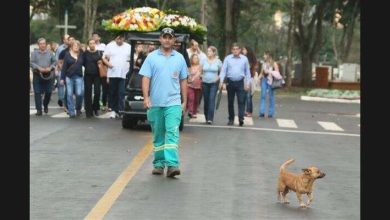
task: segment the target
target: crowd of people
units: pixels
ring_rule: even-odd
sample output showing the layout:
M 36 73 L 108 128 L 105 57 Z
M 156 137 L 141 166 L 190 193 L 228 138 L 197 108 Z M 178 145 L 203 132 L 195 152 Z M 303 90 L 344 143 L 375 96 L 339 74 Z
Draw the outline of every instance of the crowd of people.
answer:
M 30 65 L 32 72 L 32 80 L 37 116 L 42 116 L 42 94 L 45 93 L 43 104 L 44 113 L 48 113 L 48 106 L 52 91 L 56 88 L 58 95 L 58 105 L 61 106 L 70 118 L 74 118 L 82 114 L 82 107 L 84 106 L 86 117 L 90 118 L 94 116 L 99 116 L 101 110 L 111 112 L 111 118 L 121 118 L 120 112 L 124 109 L 125 78 L 129 69 L 130 49 L 130 45 L 124 41 L 124 34 L 118 34 L 111 42 L 106 45 L 100 41 L 100 34 L 94 33 L 85 45 L 82 44 L 72 36 L 65 34 L 62 39 L 63 43 L 57 47 L 49 47 L 46 39 L 42 38 L 38 39 L 38 48 L 32 51 L 30 59 Z M 107 76 L 102 76 L 99 72 L 98 61 L 102 61 L 107 67 Z M 49 79 L 42 78 L 41 74 L 46 72 L 52 72 L 53 77 Z
M 257 87 L 261 87 L 261 93 L 259 103 L 259 117 L 265 117 L 265 108 L 267 101 L 266 97 L 268 96 L 269 104 L 267 118 L 273 118 L 275 110 L 274 92 L 271 86 L 273 78 L 282 79 L 278 64 L 273 59 L 270 51 L 265 51 L 263 55 L 263 61 L 258 60 L 250 47 L 234 43 L 231 48 L 231 54 L 227 55 L 222 62 L 219 58 L 216 46 L 208 46 L 206 54 L 199 48 L 199 44 L 195 40 L 191 40 L 190 46 L 187 50 L 190 60 L 188 83 L 188 102 L 187 104 L 188 116 L 196 119 L 202 97 L 204 101 L 203 110 L 207 124 L 213 124 L 214 114 L 216 103 L 216 97 L 218 89 L 226 88 L 228 97 L 228 125 L 233 125 L 235 115 L 234 104 L 235 96 L 237 98 L 239 126 L 243 126 L 244 122 L 244 117 L 252 117 L 253 111 L 253 96 Z
M 54 42 L 49 43 L 43 38 L 38 39 L 38 48 L 32 51 L 30 61 L 32 73 L 32 80 L 37 116 L 47 113 L 52 91 L 56 90 L 58 94 L 58 103 L 72 119 L 81 115 L 83 105 L 87 119 L 99 115 L 101 111 L 110 112 L 110 118 L 122 118 L 121 112 L 124 108 L 124 103 L 126 75 L 129 69 L 130 51 L 131 46 L 124 40 L 124 35 L 117 35 L 112 41 L 107 44 L 102 43 L 98 33 L 94 33 L 84 45 L 68 34 L 63 36 L 61 46 Z M 223 60 L 219 59 L 217 48 L 210 45 L 204 53 L 200 48 L 198 42 L 192 39 L 188 48 L 183 55 L 187 64 L 188 99 L 186 105 L 188 118 L 196 118 L 200 108 L 201 101 L 204 100 L 203 111 L 207 124 L 213 124 L 217 92 L 221 87 L 226 88 L 228 97 L 228 125 L 232 125 L 235 115 L 234 100 L 237 96 L 239 126 L 244 126 L 244 117 L 252 117 L 253 111 L 253 97 L 256 86 L 260 87 L 259 111 L 258 116 L 272 118 L 275 113 L 275 104 L 274 91 L 271 86 L 273 78 L 282 78 L 278 65 L 273 59 L 271 51 L 265 51 L 261 62 L 250 47 L 234 43 L 231 48 L 231 54 L 227 55 Z M 153 45 L 147 45 L 137 44 L 135 49 L 134 58 L 135 62 L 134 69 L 139 71 L 147 55 L 157 48 Z M 105 63 L 107 70 L 107 75 L 102 77 L 99 73 L 98 61 Z M 55 76 L 49 80 L 43 79 L 40 74 L 50 72 Z M 268 113 L 266 114 L 267 95 L 269 100 Z

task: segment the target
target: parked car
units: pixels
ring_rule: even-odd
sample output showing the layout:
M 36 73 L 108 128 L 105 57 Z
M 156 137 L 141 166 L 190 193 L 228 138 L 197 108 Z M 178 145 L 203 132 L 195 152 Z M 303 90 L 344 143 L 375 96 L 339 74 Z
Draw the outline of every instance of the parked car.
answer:
M 140 122 L 147 122 L 147 117 L 146 110 L 143 106 L 143 102 L 144 98 L 142 92 L 142 75 L 139 74 L 139 68 L 135 68 L 134 54 L 135 50 L 137 44 L 150 45 L 155 45 L 156 49 L 160 46 L 159 37 L 161 32 L 129 32 L 126 36 L 127 42 L 131 45 L 130 66 L 129 71 L 127 74 L 126 81 L 125 100 L 124 111 L 121 112 L 123 116 L 122 119 L 122 128 L 133 128 Z M 178 52 L 182 53 L 182 54 L 186 53 L 187 45 L 189 41 L 189 34 L 176 34 L 176 43 L 179 47 Z M 181 122 L 179 128 L 180 131 L 182 131 L 184 127 L 184 116 L 182 116 Z

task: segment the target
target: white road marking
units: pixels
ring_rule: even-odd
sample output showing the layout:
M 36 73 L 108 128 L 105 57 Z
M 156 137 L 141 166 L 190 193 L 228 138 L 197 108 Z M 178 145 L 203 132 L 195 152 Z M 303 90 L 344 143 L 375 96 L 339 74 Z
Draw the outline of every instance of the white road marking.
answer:
M 190 118 L 189 121 L 191 123 L 204 123 L 206 122 L 205 117 L 205 115 L 203 114 L 196 114 L 197 118 Z M 253 126 L 253 121 L 252 117 L 244 117 L 244 125 L 248 125 Z M 235 116 L 234 123 L 236 125 L 240 124 L 239 123 L 238 116 Z
M 111 112 L 107 112 L 103 114 L 101 114 L 98 116 L 97 117 L 97 118 L 106 119 L 110 118 Z
M 318 124 L 326 130 L 339 131 L 344 131 L 344 129 L 343 129 L 333 122 L 330 122 L 318 121 Z
M 66 112 L 62 112 L 57 114 L 51 115 L 52 118 L 69 118 L 69 117 Z
M 194 123 L 192 122 L 197 123 L 204 123 L 206 122 L 205 117 L 205 115 L 203 114 L 196 114 L 196 117 L 198 118 L 191 118 L 190 117 L 189 122 Z
M 295 122 L 293 121 L 295 120 L 283 119 L 276 119 L 277 122 L 279 127 L 293 128 L 297 128 L 297 126 Z
M 63 107 L 57 106 L 48 106 L 49 109 L 63 109 Z M 30 109 L 35 109 L 35 106 L 30 106 Z
M 253 126 L 253 121 L 252 117 L 244 117 L 244 126 L 246 125 Z M 235 116 L 234 120 L 234 124 L 237 125 L 239 125 L 239 121 L 238 116 Z
M 297 130 L 274 129 L 266 128 L 247 127 L 229 126 L 208 125 L 195 124 L 185 124 L 185 128 L 186 126 L 191 127 L 196 127 L 213 128 L 217 128 L 236 129 L 252 130 L 261 131 L 272 131 L 279 132 L 294 133 L 313 134 L 328 135 L 345 136 L 360 137 L 360 134 L 344 133 L 324 132 L 311 131 Z
M 32 115 L 36 113 L 38 111 L 35 109 L 30 109 L 30 115 Z

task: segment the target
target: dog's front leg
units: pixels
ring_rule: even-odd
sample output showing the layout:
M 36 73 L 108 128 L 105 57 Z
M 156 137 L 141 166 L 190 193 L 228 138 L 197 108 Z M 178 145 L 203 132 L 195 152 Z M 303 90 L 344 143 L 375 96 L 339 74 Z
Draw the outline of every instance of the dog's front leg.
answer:
M 283 192 L 278 192 L 278 194 L 277 198 L 280 203 L 284 202 L 283 201 L 282 198 L 283 200 L 282 193 Z
M 298 192 L 296 192 L 297 197 L 300 204 L 301 209 L 302 208 L 305 208 L 306 206 L 302 199 L 302 194 Z
M 307 193 L 308 199 L 307 206 L 311 206 L 310 205 L 313 199 L 313 195 L 312 192 L 308 192 L 310 193 Z

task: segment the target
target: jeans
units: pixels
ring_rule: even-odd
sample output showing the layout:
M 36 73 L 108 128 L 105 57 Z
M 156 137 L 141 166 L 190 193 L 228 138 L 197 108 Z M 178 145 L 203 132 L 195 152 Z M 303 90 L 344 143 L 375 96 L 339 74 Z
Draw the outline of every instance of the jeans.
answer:
M 229 79 L 226 81 L 228 82 L 227 86 L 228 102 L 228 109 L 229 115 L 228 120 L 230 121 L 234 121 L 234 115 L 235 117 L 234 108 L 234 100 L 236 93 L 237 95 L 238 109 L 238 115 L 239 121 L 243 121 L 244 119 L 245 99 L 244 80 L 243 79 L 239 81 L 233 81 Z
M 57 77 L 57 84 L 58 96 L 58 100 L 60 100 L 64 103 L 66 102 L 65 97 L 65 85 L 60 85 L 61 75 L 61 73 L 59 73 L 59 75 Z
M 267 82 L 267 77 L 266 79 L 265 77 L 261 79 L 261 86 L 260 105 L 260 110 L 259 114 L 262 115 L 266 114 L 265 113 L 266 101 L 267 92 L 268 93 L 269 99 L 269 105 L 268 112 L 268 116 L 274 116 L 274 109 L 275 105 L 274 100 L 274 92 L 270 85 Z
M 182 113 L 182 109 L 181 105 L 174 105 L 176 106 L 160 107 L 152 107 L 147 110 L 147 118 L 151 126 L 152 130 L 153 138 L 154 154 L 153 167 L 159 167 L 163 168 L 166 166 L 179 167 L 179 156 L 178 152 L 179 142 L 179 127 L 181 120 Z
M 247 91 L 246 94 L 245 100 L 246 106 L 246 112 L 248 113 L 252 113 L 253 111 L 253 104 L 252 100 L 253 96 L 251 91 Z
M 67 102 L 68 110 L 70 116 L 75 116 L 75 107 L 76 109 L 77 110 L 81 110 L 82 106 L 83 96 L 84 91 L 83 90 L 83 78 L 80 76 L 72 76 L 72 78 L 66 77 Z M 76 99 L 76 106 L 74 105 L 73 94 L 75 91 Z
M 109 105 L 112 109 L 114 111 L 117 113 L 124 110 L 124 106 L 125 88 L 125 79 L 121 78 L 109 78 L 109 87 L 110 97 L 108 101 L 109 101 Z
M 206 122 L 210 120 L 211 121 L 213 121 L 215 109 L 215 100 L 218 88 L 218 84 L 217 82 L 213 83 L 207 83 L 203 82 L 202 85 L 203 94 L 204 104 L 204 113 L 206 120 Z
M 44 93 L 44 97 L 43 104 L 44 107 L 47 107 L 50 101 L 50 99 L 52 92 L 52 88 L 51 80 L 43 80 L 39 75 L 35 74 L 33 74 L 33 84 L 35 103 L 35 107 L 37 111 L 42 111 L 42 93 Z

